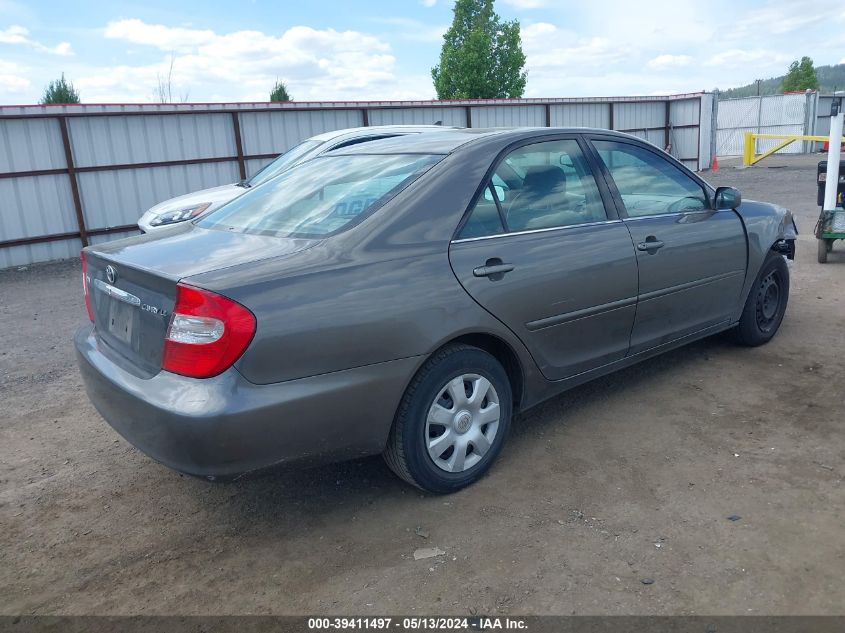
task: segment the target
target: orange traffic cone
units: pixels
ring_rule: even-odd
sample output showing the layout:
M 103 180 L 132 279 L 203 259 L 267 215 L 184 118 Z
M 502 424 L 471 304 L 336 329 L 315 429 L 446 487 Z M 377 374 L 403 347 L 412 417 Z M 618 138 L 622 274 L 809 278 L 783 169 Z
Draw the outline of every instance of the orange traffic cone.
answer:
M 711 169 L 713 173 L 718 172 L 719 167 L 718 164 L 718 157 L 714 155 L 712 160 Z

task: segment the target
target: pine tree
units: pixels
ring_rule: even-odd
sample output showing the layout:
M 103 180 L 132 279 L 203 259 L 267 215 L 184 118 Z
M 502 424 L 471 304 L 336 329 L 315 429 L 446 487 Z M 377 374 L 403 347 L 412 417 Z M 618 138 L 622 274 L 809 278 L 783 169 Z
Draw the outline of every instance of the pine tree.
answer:
M 293 100 L 287 91 L 286 85 L 283 81 L 277 80 L 270 94 L 270 102 L 287 102 Z
M 80 99 L 79 92 L 74 88 L 73 84 L 65 79 L 64 73 L 62 73 L 61 78 L 51 82 L 47 87 L 39 103 L 42 104 L 76 104 L 80 103 Z

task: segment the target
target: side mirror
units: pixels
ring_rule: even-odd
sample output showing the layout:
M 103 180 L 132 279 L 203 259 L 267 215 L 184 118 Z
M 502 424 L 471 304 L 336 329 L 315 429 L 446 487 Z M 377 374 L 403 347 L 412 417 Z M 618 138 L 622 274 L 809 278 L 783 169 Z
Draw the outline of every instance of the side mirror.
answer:
M 716 210 L 731 209 L 735 209 L 741 205 L 742 199 L 740 192 L 736 189 L 732 187 L 718 187 L 715 194 L 715 206 Z

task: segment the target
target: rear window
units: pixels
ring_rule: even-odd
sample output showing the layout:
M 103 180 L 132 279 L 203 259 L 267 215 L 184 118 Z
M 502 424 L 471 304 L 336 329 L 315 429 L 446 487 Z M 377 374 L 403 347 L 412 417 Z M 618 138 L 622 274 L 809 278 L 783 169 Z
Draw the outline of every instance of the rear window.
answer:
M 251 190 L 196 222 L 201 227 L 284 237 L 326 237 L 340 232 L 383 204 L 443 157 L 439 155 L 402 154 L 398 155 L 348 155 L 319 157 L 295 167 L 279 176 Z

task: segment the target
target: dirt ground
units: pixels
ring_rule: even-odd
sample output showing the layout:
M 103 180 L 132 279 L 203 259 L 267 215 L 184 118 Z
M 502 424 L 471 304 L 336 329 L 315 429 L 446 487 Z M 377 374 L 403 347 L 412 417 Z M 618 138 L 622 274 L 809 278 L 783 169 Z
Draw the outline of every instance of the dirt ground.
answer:
M 72 353 L 71 335 L 85 319 L 78 261 L 0 272 L 0 614 L 469 614 L 845 614 L 845 500 L 842 483 L 845 465 L 845 243 L 824 267 L 816 263 L 814 157 L 772 158 L 749 170 L 736 170 L 725 161 L 710 181 L 738 186 L 746 197 L 777 202 L 794 210 L 801 231 L 788 311 L 779 335 L 768 345 L 757 349 L 738 348 L 723 337 L 712 338 L 576 389 L 519 417 L 499 462 L 481 482 L 451 497 L 426 496 L 398 481 L 378 458 L 298 472 L 282 472 L 231 484 L 214 484 L 180 475 L 151 461 L 117 436 L 88 404 Z M 441 547 L 444 556 L 414 561 L 413 552 L 420 547 Z

